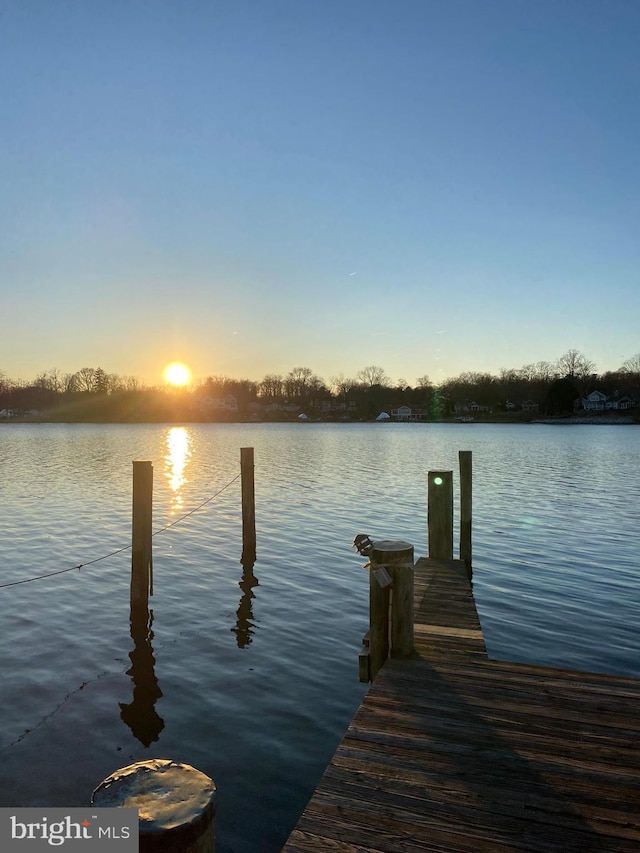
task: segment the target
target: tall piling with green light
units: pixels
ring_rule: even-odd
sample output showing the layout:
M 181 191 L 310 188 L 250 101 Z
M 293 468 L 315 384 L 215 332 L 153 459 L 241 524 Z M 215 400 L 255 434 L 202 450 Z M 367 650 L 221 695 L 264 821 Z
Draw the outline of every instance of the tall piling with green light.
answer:
M 429 471 L 428 476 L 428 554 L 430 558 L 439 559 L 453 559 L 453 476 L 452 471 Z

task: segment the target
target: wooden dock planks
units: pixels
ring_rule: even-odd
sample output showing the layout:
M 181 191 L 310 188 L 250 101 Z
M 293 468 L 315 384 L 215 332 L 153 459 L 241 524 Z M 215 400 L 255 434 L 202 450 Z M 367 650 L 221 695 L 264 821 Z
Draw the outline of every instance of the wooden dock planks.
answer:
M 416 566 L 415 604 L 417 653 L 411 660 L 389 659 L 368 692 L 296 828 L 283 849 L 283 853 L 394 853 L 398 851 L 559 851 L 640 851 L 640 748 L 637 735 L 640 718 L 640 680 L 489 660 L 463 562 L 419 560 Z

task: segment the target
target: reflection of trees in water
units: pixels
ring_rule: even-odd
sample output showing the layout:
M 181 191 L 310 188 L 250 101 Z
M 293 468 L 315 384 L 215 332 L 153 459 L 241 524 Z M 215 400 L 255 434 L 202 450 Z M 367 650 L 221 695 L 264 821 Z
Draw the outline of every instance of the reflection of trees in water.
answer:
M 129 654 L 132 665 L 127 672 L 133 682 L 133 700 L 130 704 L 120 703 L 121 718 L 140 742 L 145 746 L 157 741 L 165 723 L 155 710 L 155 703 L 162 695 L 154 670 L 155 660 L 151 643 L 154 635 L 152 629 L 153 613 L 143 604 L 131 608 L 131 637 L 134 643 L 134 648 Z
M 252 589 L 260 584 L 258 580 L 254 575 L 253 570 L 254 562 L 243 562 L 243 579 L 239 582 L 239 586 L 243 592 L 236 614 L 237 618 L 236 625 L 232 630 L 236 635 L 238 648 L 246 648 L 252 641 L 252 636 L 255 631 L 255 625 L 253 621 L 252 600 L 256 597 Z

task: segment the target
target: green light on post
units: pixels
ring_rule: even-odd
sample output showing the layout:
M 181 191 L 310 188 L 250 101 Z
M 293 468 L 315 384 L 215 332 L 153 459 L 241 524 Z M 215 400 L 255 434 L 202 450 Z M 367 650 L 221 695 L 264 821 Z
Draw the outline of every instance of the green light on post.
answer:
M 444 480 L 440 477 L 435 477 L 433 481 L 435 485 L 442 485 L 443 481 Z

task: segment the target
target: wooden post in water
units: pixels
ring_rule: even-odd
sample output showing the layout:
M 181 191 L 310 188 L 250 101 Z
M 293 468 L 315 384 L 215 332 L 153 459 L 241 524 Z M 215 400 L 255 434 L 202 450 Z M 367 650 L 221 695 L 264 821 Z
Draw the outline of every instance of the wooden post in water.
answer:
M 242 564 L 253 564 L 256 559 L 255 496 L 254 469 L 254 447 L 249 447 L 241 448 L 241 480 L 243 548 L 241 560 Z
M 163 759 L 151 759 L 133 764 L 118 770 L 102 781 L 92 794 L 91 803 L 97 807 L 137 808 L 139 813 L 139 853 L 215 853 L 215 841 L 216 787 L 212 779 L 189 765 Z
M 132 548 L 130 599 L 132 608 L 136 606 L 147 606 L 150 589 L 152 591 L 152 511 L 153 489 L 153 467 L 151 461 L 133 461 L 133 468 Z
M 453 471 L 429 471 L 428 476 L 428 554 L 431 559 L 453 559 Z
M 464 560 L 469 577 L 472 578 L 472 451 L 459 451 L 460 485 L 460 559 Z
M 403 541 L 374 541 L 370 556 L 370 623 L 369 638 L 370 678 L 372 682 L 387 659 L 390 649 L 393 657 L 404 657 L 413 653 L 413 546 Z M 391 613 L 388 611 L 391 597 Z

